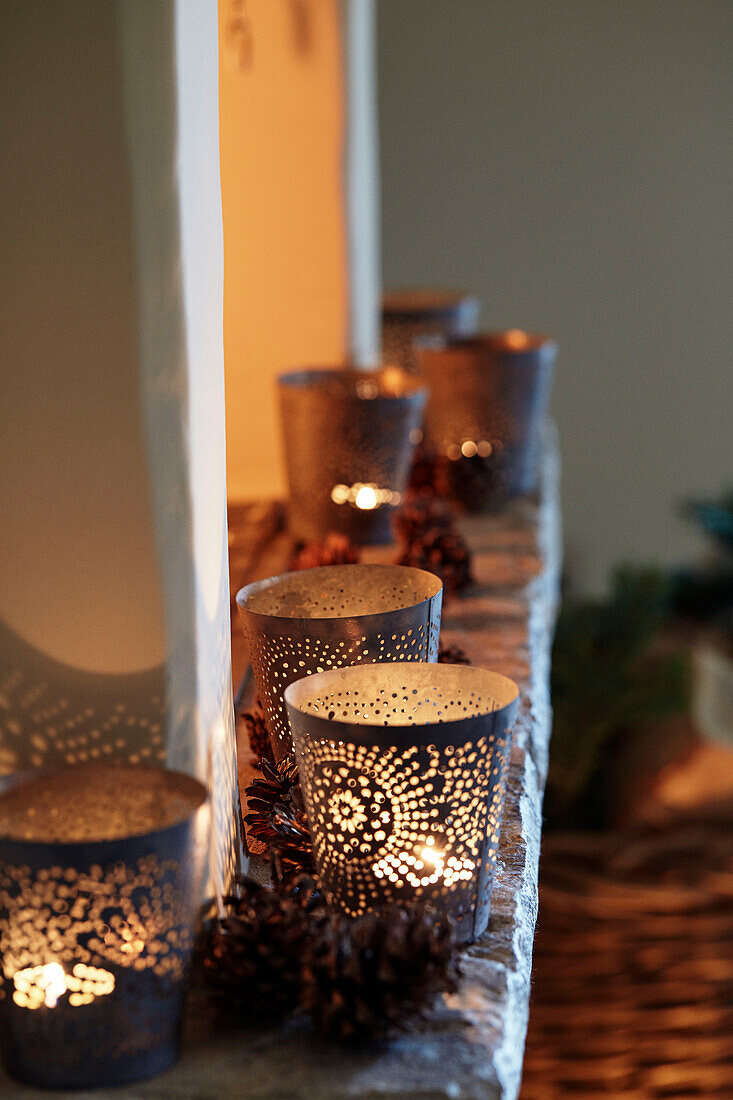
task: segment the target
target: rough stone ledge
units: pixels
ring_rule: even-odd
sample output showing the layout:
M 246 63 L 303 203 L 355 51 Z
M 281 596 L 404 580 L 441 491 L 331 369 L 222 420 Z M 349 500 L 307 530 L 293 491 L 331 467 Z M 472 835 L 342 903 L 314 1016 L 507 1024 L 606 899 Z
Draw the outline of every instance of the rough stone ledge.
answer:
M 537 878 L 541 829 L 541 806 L 547 767 L 551 717 L 549 690 L 550 650 L 558 599 L 561 550 L 558 497 L 559 465 L 554 432 L 545 447 L 540 499 L 519 501 L 501 516 L 464 519 L 463 529 L 474 551 L 480 586 L 473 594 L 448 604 L 443 615 L 446 632 L 478 662 L 508 674 L 520 682 L 522 703 L 515 733 L 490 921 L 486 936 L 464 952 L 464 976 L 458 994 L 441 999 L 421 1031 L 363 1050 L 342 1050 L 321 1044 L 299 1020 L 280 1030 L 226 1034 L 215 1031 L 197 994 L 193 996 L 181 1063 L 165 1075 L 123 1090 L 127 1100 L 372 1100 L 514 1100 L 518 1095 L 529 1006 L 532 946 L 537 913 Z M 0 1072 L 0 1096 L 26 1098 L 50 1095 L 10 1084 Z M 79 1094 L 119 1100 L 119 1089 Z

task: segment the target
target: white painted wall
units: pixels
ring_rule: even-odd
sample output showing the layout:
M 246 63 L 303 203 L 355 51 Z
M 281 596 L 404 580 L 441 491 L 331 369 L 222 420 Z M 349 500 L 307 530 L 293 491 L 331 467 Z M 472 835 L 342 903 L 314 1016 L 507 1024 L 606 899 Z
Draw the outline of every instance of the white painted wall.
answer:
M 356 366 L 372 368 L 379 365 L 381 346 L 381 292 L 379 172 L 376 69 L 376 0 L 346 0 L 343 12 L 345 49 L 346 127 L 345 189 L 347 210 L 350 323 L 349 330 L 349 358 Z
M 155 555 L 138 378 L 136 295 L 130 178 L 124 135 L 117 24 L 114 8 L 91 0 L 72 0 L 66 5 L 42 0 L 36 3 L 0 4 L 0 133 L 3 137 L 0 176 L 0 618 L 25 640 L 57 660 L 91 672 L 124 674 L 151 668 L 164 661 L 165 645 L 159 570 Z
M 714 492 L 733 482 L 733 62 L 733 4 L 728 0 L 401 0 L 378 0 L 378 34 L 384 283 L 467 285 L 483 298 L 482 321 L 489 327 L 530 327 L 555 334 L 560 344 L 553 409 L 562 433 L 564 469 L 563 502 L 568 569 L 574 584 L 589 592 L 604 588 L 609 568 L 621 560 L 675 562 L 698 549 L 699 544 L 675 514 L 676 503 L 688 494 Z
M 70 710 L 82 744 L 115 740 L 116 756 L 130 725 L 116 714 L 123 706 L 139 716 L 138 740 L 164 712 L 166 761 L 209 782 L 214 813 L 213 882 L 221 889 L 234 860 L 237 793 L 231 687 L 226 518 L 224 373 L 222 324 L 223 262 L 219 167 L 217 0 L 36 1 L 0 7 L 0 94 L 4 161 L 0 179 L 0 325 L 2 364 L 0 428 L 0 770 L 23 765 L 22 746 L 39 732 L 50 747 Z M 58 698 L 43 696 L 52 680 Z M 151 681 L 165 699 L 152 700 Z M 32 687 L 20 697 L 17 682 Z
M 227 529 L 223 322 L 223 242 L 219 163 L 218 0 L 118 0 L 122 84 L 133 202 L 133 231 L 137 288 L 140 385 L 165 610 L 169 695 L 170 763 L 203 777 L 210 788 L 214 830 L 212 878 L 217 887 L 228 879 L 237 842 L 234 807 L 239 804 L 232 704 Z

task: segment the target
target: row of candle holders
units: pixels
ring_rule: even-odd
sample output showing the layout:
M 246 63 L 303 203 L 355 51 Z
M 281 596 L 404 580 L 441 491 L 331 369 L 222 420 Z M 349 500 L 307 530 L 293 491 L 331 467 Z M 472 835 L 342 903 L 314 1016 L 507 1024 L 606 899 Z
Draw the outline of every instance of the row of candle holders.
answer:
M 241 590 L 237 600 L 275 758 L 295 750 L 319 877 L 330 904 L 351 916 L 407 899 L 423 898 L 452 914 L 460 941 L 470 941 L 486 930 L 518 693 L 515 683 L 486 669 L 436 664 L 443 589 L 437 576 L 401 566 L 347 565 L 313 569 L 260 581 Z M 207 792 L 196 780 L 164 769 L 96 763 L 0 779 L 0 1035 L 6 1067 L 20 1080 L 61 1089 L 124 1084 L 163 1070 L 176 1060 L 197 911 L 202 895 L 209 827 Z M 535 488 L 537 442 L 547 405 L 556 347 L 548 338 L 512 332 L 482 336 L 467 335 L 477 312 L 462 312 L 458 338 L 411 343 L 409 369 L 302 371 L 280 378 L 290 497 L 290 527 L 296 538 L 314 539 L 336 529 L 361 544 L 389 541 L 389 517 L 403 499 L 415 448 L 420 442 L 447 468 L 450 493 L 478 510 Z
M 532 492 L 536 488 L 539 440 L 548 405 L 557 345 L 548 337 L 512 330 L 500 333 L 454 337 L 426 336 L 411 343 L 409 359 L 419 373 L 394 365 L 378 370 L 304 370 L 281 375 L 279 388 L 289 494 L 289 524 L 296 539 L 319 540 L 333 530 L 344 534 L 360 545 L 390 542 L 390 517 L 404 498 L 415 450 L 419 444 L 440 470 L 447 494 L 469 511 L 491 510 L 516 495 Z
M 486 669 L 436 663 L 443 587 L 436 575 L 406 566 L 374 565 L 326 566 L 284 575 L 251 584 L 238 593 L 237 602 L 248 643 L 255 680 L 276 759 L 282 759 L 294 746 L 319 877 L 330 904 L 351 916 L 409 899 L 422 898 L 452 914 L 460 941 L 472 940 L 486 929 L 514 722 L 520 697 L 516 683 Z
M 87 1088 L 128 1083 L 165 1070 L 176 1060 L 197 913 L 201 905 L 209 828 L 209 810 L 206 788 L 192 777 L 159 768 L 136 765 L 93 763 L 13 775 L 0 781 L 0 1033 L 6 1069 L 23 1082 L 53 1088 Z
M 316 568 L 261 581 L 240 590 L 237 600 L 275 755 L 281 760 L 294 745 L 319 876 L 330 905 L 352 916 L 408 899 L 423 899 L 452 914 L 460 941 L 472 940 L 486 929 L 518 692 L 514 682 L 481 668 L 436 664 L 443 588 L 437 576 L 403 566 L 345 565 Z M 175 1062 L 208 838 L 208 807 L 205 788 L 192 778 L 157 768 L 96 763 L 8 777 L 0 785 L 0 1026 L 5 1064 L 16 1078 L 41 1086 L 76 1088 L 122 1084 L 159 1072 Z

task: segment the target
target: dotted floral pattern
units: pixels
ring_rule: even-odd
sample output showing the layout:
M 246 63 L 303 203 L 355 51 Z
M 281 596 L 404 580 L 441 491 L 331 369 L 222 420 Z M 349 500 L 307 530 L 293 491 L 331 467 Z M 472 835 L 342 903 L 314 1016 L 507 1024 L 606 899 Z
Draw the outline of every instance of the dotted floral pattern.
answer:
M 456 918 L 461 938 L 472 938 L 486 927 L 511 750 L 511 728 L 517 705 L 516 694 L 508 701 L 480 691 L 483 670 L 447 666 L 447 677 L 422 666 L 419 677 L 403 664 L 385 666 L 382 683 L 365 669 L 353 670 L 354 675 L 322 676 L 296 687 L 297 697 L 288 695 L 301 779 L 319 872 L 331 901 L 351 916 L 407 898 L 423 898 L 440 904 Z M 465 691 L 456 690 L 456 681 L 466 680 Z
M 33 871 L 26 865 L 14 866 L 0 862 L 0 953 L 2 957 L 1 982 L 8 983 L 16 971 L 46 963 L 101 965 L 105 962 L 118 967 L 131 967 L 136 971 L 152 970 L 157 976 L 182 975 L 185 952 L 189 950 L 191 933 L 186 912 L 187 894 L 185 887 L 187 879 L 176 860 L 160 861 L 154 854 L 138 860 L 132 867 L 120 860 L 109 867 L 93 864 L 85 871 L 54 865 Z
M 489 893 L 498 843 L 511 731 L 505 730 L 503 736 L 490 735 L 458 746 L 414 746 L 404 751 L 381 745 L 364 746 L 338 742 L 308 742 L 300 756 L 301 773 L 318 866 L 330 896 L 352 917 L 385 903 L 415 897 L 441 898 L 457 916 L 470 914 L 476 902 L 479 878 Z

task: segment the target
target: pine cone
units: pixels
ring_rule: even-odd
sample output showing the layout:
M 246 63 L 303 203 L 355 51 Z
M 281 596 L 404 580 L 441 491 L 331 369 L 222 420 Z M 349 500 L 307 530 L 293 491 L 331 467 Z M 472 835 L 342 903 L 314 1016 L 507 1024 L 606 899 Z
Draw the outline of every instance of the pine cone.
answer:
M 359 549 L 351 543 L 347 536 L 334 532 L 329 532 L 323 542 L 313 541 L 306 544 L 299 549 L 292 559 L 290 567 L 294 571 L 323 566 L 342 564 L 353 564 L 359 561 Z
M 467 545 L 458 532 L 451 528 L 433 527 L 421 534 L 404 549 L 398 560 L 398 564 L 421 568 L 440 576 L 447 594 L 454 595 L 466 588 L 472 581 L 470 555 Z
M 316 877 L 312 874 L 298 870 L 294 870 L 281 877 L 278 883 L 278 890 L 294 900 L 310 915 L 317 921 L 327 914 L 327 905 L 319 883 Z
M 463 649 L 456 645 L 443 643 L 442 638 L 439 641 L 438 663 L 443 663 L 467 665 L 472 665 L 473 662 Z
M 446 489 L 444 466 L 444 461 L 433 451 L 421 446 L 416 451 L 411 472 L 408 492 L 412 493 L 444 496 Z
M 448 919 L 424 905 L 414 903 L 400 908 L 396 907 L 351 920 L 341 915 L 333 915 L 322 921 L 309 946 L 304 965 L 304 1005 L 323 1034 L 341 1041 L 359 1041 L 385 1036 L 418 1020 L 439 992 L 456 990 L 459 972 L 451 925 Z
M 506 500 L 506 485 L 508 473 L 506 466 L 506 461 L 497 449 L 488 457 L 477 455 L 449 460 L 444 468 L 444 475 L 447 495 L 465 510 L 473 513 L 494 510 Z
M 259 762 L 265 760 L 274 763 L 274 756 L 263 714 L 260 708 L 249 712 L 242 712 L 241 716 L 245 722 L 250 749 Z
M 427 531 L 437 528 L 448 531 L 452 525 L 451 513 L 445 502 L 431 494 L 421 493 L 410 498 L 406 502 L 398 511 L 394 519 L 394 527 L 398 536 L 405 544 L 409 545 Z
M 263 778 L 254 780 L 245 790 L 248 812 L 244 819 L 253 837 L 263 842 L 270 850 L 277 878 L 282 878 L 294 871 L 311 871 L 313 867 L 313 847 L 310 833 L 302 806 L 295 755 L 291 753 L 277 764 L 262 760 Z
M 204 963 L 204 973 L 211 989 L 229 1019 L 233 1016 L 246 1023 L 272 1023 L 283 1018 L 298 1005 L 301 993 L 301 963 L 308 937 L 309 917 L 300 901 L 288 894 L 282 894 L 250 881 L 240 883 L 238 894 L 224 899 L 229 908 L 227 916 L 215 922 L 210 937 Z

